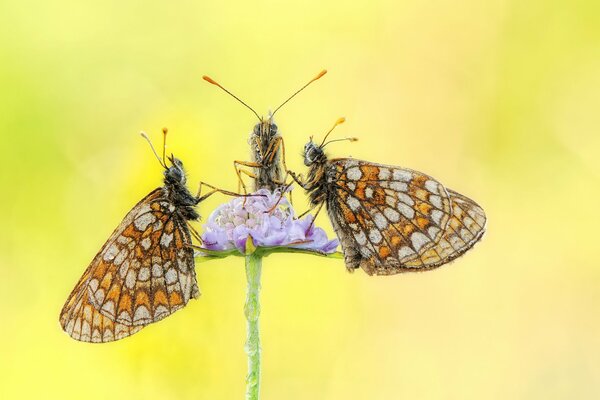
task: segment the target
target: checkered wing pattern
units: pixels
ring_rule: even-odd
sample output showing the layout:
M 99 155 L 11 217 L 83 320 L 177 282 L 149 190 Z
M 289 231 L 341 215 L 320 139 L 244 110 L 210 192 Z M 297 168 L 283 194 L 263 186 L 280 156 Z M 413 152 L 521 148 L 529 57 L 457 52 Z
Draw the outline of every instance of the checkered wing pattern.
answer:
M 447 189 L 432 177 L 412 170 L 351 159 L 336 159 L 329 162 L 328 180 L 333 187 L 333 195 L 329 200 L 328 212 L 341 242 L 348 269 L 362 267 L 368 274 L 387 275 L 403 272 L 435 268 L 459 256 L 471 247 L 483 234 L 485 219 L 482 209 L 469 199 Z
M 178 213 L 176 207 L 168 201 L 164 188 L 158 188 L 149 194 L 130 211 L 99 252 L 81 278 L 61 311 L 60 320 L 63 329 L 75 339 L 90 342 L 106 342 L 120 339 L 131 335 L 150 323 L 160 320 L 186 305 L 190 298 L 198 296 L 191 240 L 186 220 Z

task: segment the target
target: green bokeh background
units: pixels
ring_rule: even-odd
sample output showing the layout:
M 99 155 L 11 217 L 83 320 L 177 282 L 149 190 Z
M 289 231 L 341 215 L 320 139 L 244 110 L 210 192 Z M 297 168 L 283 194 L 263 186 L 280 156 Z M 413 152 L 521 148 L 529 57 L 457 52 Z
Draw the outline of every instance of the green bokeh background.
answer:
M 414 168 L 477 200 L 489 214 L 488 232 L 481 244 L 454 264 L 428 273 L 376 278 L 344 272 L 343 262 L 301 255 L 275 255 L 264 261 L 262 296 L 263 399 L 595 399 L 600 397 L 600 264 L 598 256 L 600 177 L 600 3 L 596 1 L 353 1 L 252 2 L 32 1 L 0 1 L 0 160 L 2 224 L 0 236 L 0 398 L 105 399 L 243 399 L 245 370 L 243 308 L 245 285 L 242 259 L 232 258 L 199 265 L 197 270 L 202 296 L 178 313 L 126 340 L 99 346 L 75 342 L 62 332 L 56 319 L 65 298 L 95 253 L 132 205 L 161 182 L 161 168 L 137 133 L 144 129 L 160 144 L 160 128 L 170 127 L 169 148 L 187 164 L 192 189 L 199 179 L 230 189 L 237 188 L 232 161 L 248 159 L 247 139 L 256 118 L 247 110 L 201 79 L 207 73 L 265 114 L 324 67 L 331 72 L 280 111 L 276 119 L 285 140 L 290 168 L 304 172 L 299 153 L 310 134 L 319 137 L 341 115 L 348 120 L 335 134 L 357 136 L 361 141 L 328 146 L 331 155 L 355 157 Z M 216 196 L 199 207 L 204 216 L 224 199 Z M 297 190 L 294 200 L 298 211 L 303 211 L 306 197 Z M 318 223 L 332 232 L 324 212 Z

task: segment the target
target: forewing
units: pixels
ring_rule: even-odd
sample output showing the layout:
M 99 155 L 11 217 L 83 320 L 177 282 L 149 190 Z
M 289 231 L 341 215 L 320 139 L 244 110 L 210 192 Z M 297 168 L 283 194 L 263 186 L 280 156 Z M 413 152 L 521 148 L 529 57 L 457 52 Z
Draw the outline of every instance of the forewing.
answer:
M 383 165 L 350 159 L 331 160 L 329 176 L 334 186 L 333 199 L 329 199 L 330 205 L 330 217 L 336 221 L 338 235 L 342 231 L 341 243 L 347 256 L 346 260 L 349 268 L 363 267 L 368 274 L 395 274 L 409 268 L 405 265 L 410 262 L 423 263 L 423 254 L 434 247 L 443 236 L 452 215 L 452 209 L 450 197 L 443 185 L 431 177 L 419 172 L 394 166 Z
M 82 277 L 65 305 L 61 314 L 61 322 L 65 330 L 70 320 L 84 312 L 88 304 L 95 313 L 119 326 L 131 327 L 123 337 L 136 332 L 143 326 L 161 319 L 181 308 L 193 297 L 198 297 L 191 241 L 186 221 L 181 217 L 174 206 L 165 198 L 163 189 L 159 187 L 136 205 L 127 215 L 94 259 Z M 81 306 L 77 308 L 77 299 L 81 299 Z

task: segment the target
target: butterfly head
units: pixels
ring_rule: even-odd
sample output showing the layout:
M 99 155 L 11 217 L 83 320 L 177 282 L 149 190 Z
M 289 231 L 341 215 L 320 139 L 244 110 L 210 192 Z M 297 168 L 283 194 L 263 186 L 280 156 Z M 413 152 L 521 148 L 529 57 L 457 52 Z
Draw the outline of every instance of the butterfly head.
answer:
M 309 142 L 305 145 L 303 155 L 304 159 L 304 163 L 306 166 L 310 166 L 316 163 L 323 163 L 327 161 L 326 156 L 324 152 L 324 147 L 330 143 L 347 140 L 350 141 L 356 141 L 356 138 L 347 138 L 337 139 L 326 141 L 329 135 L 334 129 L 337 126 L 345 122 L 345 118 L 342 117 L 338 119 L 330 130 L 326 134 L 323 140 L 320 145 L 314 144 L 312 137 L 311 137 Z
M 184 170 L 182 161 L 178 159 L 172 155 L 168 158 L 171 163 L 170 167 L 165 166 L 164 177 L 165 184 L 176 184 L 185 185 L 186 181 L 186 175 Z
M 141 132 L 141 136 L 149 143 L 151 149 L 161 166 L 165 169 L 164 174 L 165 178 L 164 180 L 165 184 L 174 185 L 185 185 L 186 181 L 186 175 L 184 170 L 182 161 L 174 157 L 173 155 L 166 157 L 166 137 L 168 132 L 167 128 L 163 128 L 163 138 L 162 157 L 159 156 L 146 133 Z M 170 162 L 172 166 L 167 166 L 166 160 Z
M 269 140 L 273 139 L 278 133 L 278 129 L 277 125 L 273 121 L 271 115 L 267 118 L 262 118 L 261 121 L 254 126 L 253 132 L 252 136 L 258 137 L 262 139 Z
M 304 156 L 304 164 L 309 167 L 313 165 L 318 163 L 322 163 L 326 161 L 326 156 L 322 147 L 313 142 L 312 138 L 304 147 L 303 158 Z

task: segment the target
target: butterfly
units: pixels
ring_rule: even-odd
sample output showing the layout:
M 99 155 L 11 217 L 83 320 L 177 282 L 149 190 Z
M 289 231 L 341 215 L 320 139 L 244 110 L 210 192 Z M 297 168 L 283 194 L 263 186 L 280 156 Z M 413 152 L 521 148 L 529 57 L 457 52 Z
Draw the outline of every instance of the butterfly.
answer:
M 486 215 L 479 205 L 465 196 L 445 187 L 435 179 L 423 173 L 402 167 L 386 165 L 349 158 L 328 159 L 324 151 L 326 145 L 336 141 L 357 139 L 349 138 L 325 141 L 335 126 L 345 122 L 343 118 L 338 120 L 319 146 L 311 140 L 304 146 L 304 164 L 310 168 L 306 180 L 290 171 L 291 177 L 309 193 L 312 208 L 326 206 L 329 217 L 341 244 L 347 269 L 352 271 L 360 267 L 369 275 L 389 275 L 404 272 L 429 270 L 450 262 L 463 254 L 482 238 L 486 225 Z
M 243 101 L 221 85 L 211 78 L 205 75 L 203 79 L 212 84 L 220 88 L 237 100 L 255 114 L 259 121 L 254 127 L 249 139 L 249 143 L 251 148 L 251 161 L 234 161 L 234 166 L 239 182 L 245 194 L 248 191 L 242 178 L 242 174 L 254 179 L 254 191 L 265 188 L 273 192 L 276 190 L 285 191 L 286 183 L 286 178 L 282 176 L 282 170 L 281 165 L 283 164 L 283 171 L 288 171 L 285 162 L 285 149 L 283 139 L 279 133 L 278 128 L 273 119 L 275 113 L 284 105 L 313 82 L 319 79 L 328 72 L 323 70 L 286 100 L 265 118 L 258 115 L 258 113 Z M 243 167 L 253 168 L 254 172 L 249 171 Z
M 195 207 L 202 201 L 220 189 L 201 183 L 198 195 L 192 195 L 186 187 L 186 176 L 182 162 L 173 156 L 168 157 L 170 167 L 165 162 L 165 144 L 163 140 L 163 158 L 159 158 L 148 138 L 142 134 L 148 141 L 154 153 L 164 168 L 164 185 L 150 192 L 130 210 L 99 251 L 73 289 L 62 309 L 59 320 L 63 330 L 73 338 L 79 341 L 101 343 L 122 339 L 137 332 L 147 325 L 165 318 L 186 305 L 193 298 L 197 298 L 200 294 L 196 278 L 192 237 L 200 238 L 188 222 L 200 219 Z M 212 187 L 212 191 L 200 197 L 202 185 Z M 167 130 L 163 129 L 163 134 L 166 141 Z

